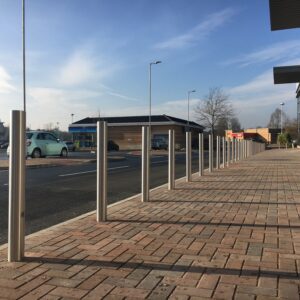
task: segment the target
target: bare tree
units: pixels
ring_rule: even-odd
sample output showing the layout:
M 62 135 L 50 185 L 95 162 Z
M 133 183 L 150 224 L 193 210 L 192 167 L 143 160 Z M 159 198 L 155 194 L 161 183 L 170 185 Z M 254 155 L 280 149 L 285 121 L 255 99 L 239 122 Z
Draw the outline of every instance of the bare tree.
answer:
M 227 120 L 233 117 L 234 113 L 233 108 L 229 100 L 229 96 L 223 92 L 223 90 L 219 87 L 209 88 L 209 94 L 202 100 L 198 104 L 195 109 L 196 117 L 198 121 L 202 123 L 202 125 L 208 128 L 213 135 L 217 125 L 219 121 L 226 119 Z
M 231 123 L 231 128 L 233 132 L 237 132 L 241 131 L 241 125 L 239 119 L 237 117 L 233 117 L 233 119 L 232 117 L 230 121 Z
M 267 127 L 272 128 L 277 128 L 277 129 L 281 128 L 281 109 L 277 108 L 276 108 L 274 112 L 271 114 L 269 123 L 268 123 Z M 283 110 L 282 112 L 283 124 L 284 128 L 288 122 L 289 124 L 289 120 L 285 112 Z

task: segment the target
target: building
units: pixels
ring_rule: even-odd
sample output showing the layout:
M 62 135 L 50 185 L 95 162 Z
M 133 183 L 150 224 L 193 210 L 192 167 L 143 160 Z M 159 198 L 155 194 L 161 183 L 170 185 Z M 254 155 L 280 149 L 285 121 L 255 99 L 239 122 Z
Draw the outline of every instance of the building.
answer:
M 112 141 L 118 145 L 120 150 L 124 150 L 141 149 L 142 130 L 142 126 L 149 126 L 149 116 L 126 116 L 124 117 L 85 118 L 69 125 L 69 132 L 72 133 L 74 143 L 81 149 L 96 147 L 97 143 L 96 136 L 96 125 L 98 121 L 106 121 L 108 126 L 108 139 Z M 203 132 L 204 127 L 194 122 L 181 119 L 166 115 L 153 115 L 151 118 L 151 135 L 152 139 L 162 139 L 168 142 L 168 129 L 175 129 L 175 143 L 177 149 L 185 147 L 185 133 L 189 127 L 192 134 L 192 143 L 197 141 L 199 133 Z
M 277 139 L 278 133 L 279 135 L 281 131 L 280 129 L 264 128 L 248 128 L 250 129 L 245 129 L 241 132 L 232 132 L 232 130 L 226 130 L 225 133 L 225 137 L 230 140 L 234 139 L 238 139 L 242 140 L 247 139 L 255 140 L 259 142 L 263 142 L 269 144 L 275 144 L 277 143 Z

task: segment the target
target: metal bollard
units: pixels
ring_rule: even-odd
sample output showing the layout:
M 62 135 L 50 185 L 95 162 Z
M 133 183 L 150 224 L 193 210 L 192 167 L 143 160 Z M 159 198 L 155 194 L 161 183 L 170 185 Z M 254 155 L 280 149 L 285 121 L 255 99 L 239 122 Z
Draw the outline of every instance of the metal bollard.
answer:
M 19 262 L 24 255 L 24 226 L 25 222 L 24 218 L 25 202 L 25 152 L 27 152 L 25 146 L 25 129 L 26 131 L 25 120 L 26 115 L 24 111 L 12 111 L 11 114 L 10 143 L 9 172 L 9 212 L 8 219 L 9 217 L 8 228 L 8 262 Z
M 187 182 L 191 181 L 191 172 L 192 174 L 191 167 L 191 136 L 191 132 L 186 132 L 186 180 Z
M 142 187 L 141 186 L 142 194 L 142 202 L 146 202 L 149 201 L 149 144 L 148 146 L 149 140 L 149 128 L 143 125 L 142 130 L 142 181 L 141 179 Z
M 212 172 L 213 168 L 213 138 L 211 134 L 209 136 L 209 172 Z
M 226 144 L 225 137 L 223 137 L 222 140 L 222 152 L 223 164 L 223 168 L 225 168 L 226 164 Z
M 234 161 L 237 162 L 237 139 L 234 139 Z
M 170 190 L 174 189 L 175 185 L 175 134 L 174 130 L 169 130 L 169 137 L 168 152 L 169 156 L 168 173 L 168 189 Z
M 227 143 L 227 166 L 229 166 L 230 162 L 230 141 L 228 138 Z
M 234 139 L 232 139 L 231 144 L 231 161 L 233 164 L 234 160 Z
M 220 167 L 220 138 L 221 137 L 217 136 L 216 141 L 216 169 L 219 169 Z
M 203 137 L 203 133 L 200 133 L 199 136 L 199 176 L 203 176 L 204 172 L 204 148 Z
M 106 221 L 107 217 L 107 123 L 102 121 L 97 121 L 97 144 L 98 142 L 97 149 L 97 208 L 96 212 L 97 218 L 97 222 L 101 222 Z

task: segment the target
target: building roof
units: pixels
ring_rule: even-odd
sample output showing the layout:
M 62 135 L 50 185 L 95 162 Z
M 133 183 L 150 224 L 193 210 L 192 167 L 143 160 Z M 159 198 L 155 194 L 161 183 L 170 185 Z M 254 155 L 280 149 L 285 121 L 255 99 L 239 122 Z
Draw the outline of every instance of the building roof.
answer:
M 300 65 L 296 65 L 292 66 L 285 66 L 275 67 L 273 68 L 274 82 L 276 84 L 294 83 L 298 83 L 300 80 Z
M 271 28 L 272 32 L 274 30 L 278 30 L 295 28 L 300 27 L 300 4 L 299 0 L 269 0 L 270 14 Z
M 149 116 L 145 115 L 146 116 L 134 116 L 112 117 L 108 117 L 92 118 L 88 117 L 73 123 L 68 127 L 87 126 L 91 126 L 96 125 L 97 121 L 106 121 L 109 126 L 125 126 L 125 125 L 129 126 L 136 125 L 148 125 L 149 120 Z M 156 125 L 179 125 L 186 126 L 189 122 L 186 120 L 170 116 L 163 114 L 165 115 L 151 115 L 151 124 Z M 204 129 L 204 127 L 197 123 L 190 121 L 189 124 L 190 126 L 195 128 Z

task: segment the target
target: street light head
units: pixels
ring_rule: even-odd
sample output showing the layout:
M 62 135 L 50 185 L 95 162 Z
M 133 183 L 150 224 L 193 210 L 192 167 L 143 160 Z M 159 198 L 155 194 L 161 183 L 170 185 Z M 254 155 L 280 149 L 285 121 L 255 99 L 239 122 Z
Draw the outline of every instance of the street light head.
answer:
M 196 90 L 191 90 L 187 92 L 189 93 L 187 94 L 194 93 L 196 92 Z
M 286 104 L 283 102 L 280 103 L 281 107 L 282 106 Z
M 161 61 L 155 61 L 155 64 L 159 64 L 163 62 Z

